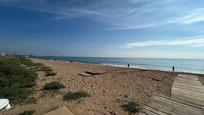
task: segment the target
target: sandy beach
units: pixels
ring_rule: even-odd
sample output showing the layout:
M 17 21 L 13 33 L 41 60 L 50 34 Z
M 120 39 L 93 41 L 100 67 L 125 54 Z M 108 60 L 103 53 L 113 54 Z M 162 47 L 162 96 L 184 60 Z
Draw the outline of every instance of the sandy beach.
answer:
M 204 115 L 204 24 L 204 0 L 199 0 L 195 2 L 191 0 L 91 0 L 0 0 L 0 69 L 0 115 L 71 115 L 103 115 Z
M 57 74 L 54 76 L 46 77 L 43 72 L 38 72 L 37 84 L 34 89 L 34 93 L 30 95 L 36 98 L 36 103 L 32 104 L 20 105 L 15 105 L 12 109 L 7 112 L 3 113 L 7 115 L 19 113 L 25 110 L 36 110 L 35 115 L 41 115 L 62 106 L 66 106 L 70 111 L 76 115 L 129 115 L 120 106 L 124 103 L 131 101 L 135 101 L 139 103 L 141 107 L 148 103 L 150 98 L 154 93 L 169 96 L 171 91 L 172 84 L 174 80 L 178 73 L 160 71 L 150 70 L 137 69 L 113 67 L 101 65 L 88 64 L 80 63 L 72 63 L 64 61 L 50 61 L 46 60 L 32 59 L 35 63 L 42 63 L 52 68 Z M 83 98 L 77 101 L 63 101 L 63 95 L 70 91 L 85 91 L 90 94 L 90 97 Z M 58 81 L 66 86 L 64 88 L 56 92 L 50 91 L 43 91 L 42 88 L 45 84 L 52 81 Z M 81 76 L 78 74 L 85 71 L 98 72 L 104 72 L 104 74 L 100 76 L 86 77 Z

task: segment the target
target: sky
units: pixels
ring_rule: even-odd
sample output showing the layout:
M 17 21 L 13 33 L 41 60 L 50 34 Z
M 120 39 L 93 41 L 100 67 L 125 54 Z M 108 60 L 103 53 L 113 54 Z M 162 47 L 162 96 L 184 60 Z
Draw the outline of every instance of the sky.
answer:
M 29 55 L 28 54 L 43 56 L 74 56 L 97 57 L 135 57 L 158 58 L 200 58 L 204 59 L 204 0 L 121 0 L 0 0 L 0 52 L 5 52 Z

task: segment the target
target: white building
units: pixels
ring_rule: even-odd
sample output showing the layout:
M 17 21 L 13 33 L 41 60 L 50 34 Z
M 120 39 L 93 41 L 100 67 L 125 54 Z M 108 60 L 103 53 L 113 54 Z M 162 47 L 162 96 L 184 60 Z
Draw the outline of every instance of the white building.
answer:
M 2 52 L 1 55 L 2 56 L 6 56 L 6 53 Z

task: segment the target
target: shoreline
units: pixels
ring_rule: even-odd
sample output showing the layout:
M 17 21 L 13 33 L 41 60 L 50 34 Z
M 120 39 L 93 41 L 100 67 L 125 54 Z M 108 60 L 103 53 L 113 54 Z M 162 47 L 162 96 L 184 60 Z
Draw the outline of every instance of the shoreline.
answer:
M 59 60 L 45 59 L 34 58 L 30 58 L 32 61 L 32 59 L 43 60 L 47 61 L 60 62 L 64 62 L 73 63 L 87 65 L 94 65 L 104 67 L 116 68 L 123 69 L 137 70 L 148 71 L 163 72 L 171 73 L 176 74 L 184 74 L 197 75 L 199 79 L 199 80 L 204 86 L 204 73 L 199 73 L 187 72 L 177 71 L 173 72 L 173 71 L 162 70 L 156 69 L 152 69 L 137 67 L 129 67 L 131 68 L 125 67 L 113 66 L 109 65 L 99 64 L 90 63 L 80 62 L 76 62 L 78 61 L 72 62 L 63 60 Z
M 137 66 L 130 66 L 130 68 L 139 69 L 147 70 L 158 71 L 171 72 L 172 72 L 174 71 L 162 69 L 157 69 L 145 68 Z M 199 72 L 195 72 L 191 71 L 193 72 L 183 71 L 175 71 L 173 72 L 179 73 L 190 74 L 203 75 L 204 75 L 204 73 Z M 120 66 L 108 64 L 98 64 L 101 65 L 115 67 L 126 68 L 128 67 L 122 66 Z M 80 62 L 79 61 L 79 63 L 80 63 Z
M 102 66 L 113 67 L 117 68 L 130 69 L 137 69 L 141 70 L 154 71 L 168 72 L 186 74 L 199 75 L 204 76 L 204 73 L 196 72 L 181 71 L 174 71 L 174 72 L 169 70 L 157 69 L 145 68 L 137 66 L 130 66 L 130 68 L 129 68 L 125 66 L 124 66 L 120 65 L 122 66 L 118 65 L 119 66 L 112 64 L 107 64 L 103 63 L 99 64 L 86 62 L 80 62 L 76 61 L 70 62 L 69 60 L 65 61 L 67 60 L 57 60 L 47 59 L 33 58 L 29 58 L 32 59 L 37 59 L 41 60 L 56 61 L 63 62 L 76 63 L 81 64 L 96 65 Z

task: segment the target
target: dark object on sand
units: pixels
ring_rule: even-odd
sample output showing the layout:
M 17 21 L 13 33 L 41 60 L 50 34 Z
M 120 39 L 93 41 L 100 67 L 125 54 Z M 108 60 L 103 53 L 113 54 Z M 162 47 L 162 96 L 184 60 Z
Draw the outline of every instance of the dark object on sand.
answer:
M 127 65 L 129 69 L 130 65 L 130 64 Z
M 79 73 L 80 76 L 86 77 L 90 77 L 92 75 L 82 72 L 84 73 Z
M 126 104 L 121 105 L 121 107 L 125 110 L 123 111 L 127 111 L 129 114 L 130 115 L 134 114 L 135 113 L 139 112 L 140 108 L 141 109 L 138 103 L 134 102 L 130 101 L 132 102 L 129 102 Z
M 96 76 L 103 75 L 105 73 L 101 72 L 95 72 L 85 71 L 85 72 L 78 74 L 85 77 Z
M 85 71 L 85 73 L 92 75 L 101 75 L 105 73 L 99 72 L 95 72 Z
M 35 110 L 27 110 L 25 111 L 24 111 L 18 114 L 19 115 L 31 115 L 35 113 Z
M 173 65 L 172 69 L 173 73 L 175 71 L 175 67 Z

